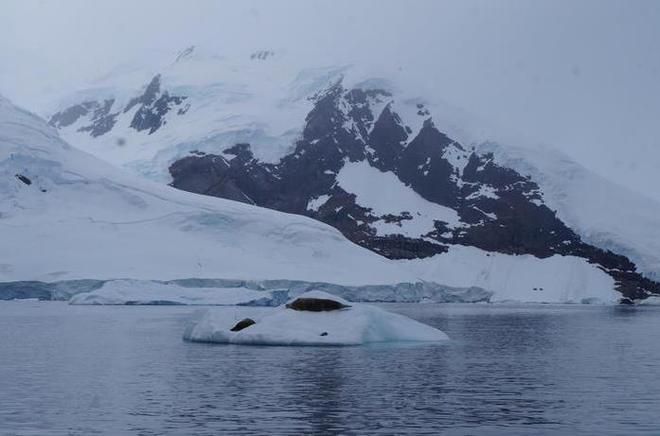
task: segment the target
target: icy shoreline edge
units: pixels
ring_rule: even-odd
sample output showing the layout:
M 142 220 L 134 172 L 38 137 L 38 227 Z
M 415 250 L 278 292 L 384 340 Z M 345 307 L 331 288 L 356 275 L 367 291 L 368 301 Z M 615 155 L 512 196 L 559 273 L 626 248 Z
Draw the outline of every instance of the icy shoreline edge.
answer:
M 103 280 L 84 279 L 51 282 L 31 281 L 0 282 L 0 300 L 30 299 L 68 301 L 72 304 L 89 305 L 212 305 L 277 306 L 291 298 L 312 290 L 323 291 L 353 302 L 440 303 L 463 303 L 494 302 L 492 292 L 479 287 L 458 288 L 425 281 L 380 285 L 346 286 L 323 282 L 313 282 L 294 280 L 249 280 L 188 278 L 168 281 L 123 279 Z M 547 301 L 553 303 L 599 304 L 604 302 L 592 299 L 585 299 L 578 301 Z

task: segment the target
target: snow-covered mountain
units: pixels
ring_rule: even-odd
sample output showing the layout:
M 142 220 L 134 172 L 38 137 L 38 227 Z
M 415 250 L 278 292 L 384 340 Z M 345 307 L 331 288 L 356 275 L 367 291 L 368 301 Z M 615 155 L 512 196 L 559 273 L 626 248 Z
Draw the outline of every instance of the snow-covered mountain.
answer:
M 191 47 L 172 60 L 150 68 L 122 69 L 71 96 L 49 120 L 70 142 L 106 160 L 181 189 L 311 217 L 332 225 L 356 243 L 390 259 L 425 259 L 416 264 L 450 265 L 457 258 L 475 261 L 472 271 L 483 271 L 490 257 L 532 257 L 545 266 L 558 258 L 576 258 L 607 273 L 626 297 L 635 300 L 660 291 L 655 278 L 660 272 L 660 241 L 653 229 L 660 227 L 660 206 L 597 177 L 555 152 L 510 147 L 488 142 L 466 142 L 459 126 L 442 105 L 432 99 L 414 97 L 401 82 L 376 79 L 356 67 L 304 68 L 272 51 L 260 51 L 237 61 L 200 53 Z M 452 282 L 452 271 L 443 269 L 445 282 Z M 464 257 L 472 249 L 480 255 Z
M 613 280 L 593 265 L 575 256 L 554 256 L 543 260 L 530 256 L 514 256 L 455 246 L 442 256 L 419 260 L 389 260 L 351 243 L 332 227 L 310 219 L 221 199 L 191 194 L 126 173 L 68 145 L 44 121 L 0 98 L 0 239 L 0 299 L 31 296 L 63 298 L 82 290 L 95 290 L 94 301 L 136 300 L 214 302 L 239 292 L 249 300 L 256 290 L 273 290 L 272 299 L 283 291 L 300 292 L 310 288 L 323 289 L 358 300 L 419 301 L 424 298 L 439 301 L 494 301 L 512 300 L 552 302 L 617 301 Z
M 617 301 L 613 280 L 593 265 L 573 256 L 553 256 L 549 259 L 488 253 L 478 249 L 454 247 L 441 257 L 418 260 L 390 260 L 352 243 L 331 227 L 312 219 L 221 199 L 189 193 L 124 172 L 88 154 L 75 149 L 59 138 L 57 131 L 36 116 L 18 108 L 0 96 L 0 240 L 0 298 L 66 296 L 82 290 L 96 290 L 95 301 L 115 301 L 119 298 L 162 301 L 176 299 L 201 303 L 214 301 L 244 291 L 246 300 L 254 297 L 254 290 L 300 292 L 310 288 L 326 290 L 360 300 L 419 301 L 424 298 L 439 301 L 495 301 L 512 300 L 556 302 Z
M 250 279 L 295 279 L 350 284 L 378 284 L 414 280 L 414 276 L 397 265 L 348 241 L 333 228 L 308 218 L 184 192 L 125 173 L 90 155 L 73 148 L 58 137 L 57 132 L 36 116 L 15 107 L 6 99 L 0 98 L 0 252 L 0 281 L 128 278 L 165 280 L 195 277 Z

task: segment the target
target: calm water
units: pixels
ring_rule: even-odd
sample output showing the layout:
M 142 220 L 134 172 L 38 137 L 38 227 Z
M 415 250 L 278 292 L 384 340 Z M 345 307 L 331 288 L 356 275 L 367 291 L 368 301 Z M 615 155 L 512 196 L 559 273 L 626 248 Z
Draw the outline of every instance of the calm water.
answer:
M 53 302 L 0 302 L 0 434 L 35 435 L 208 434 L 235 433 L 303 434 L 407 433 L 424 434 L 660 434 L 660 308 L 564 306 L 384 305 L 389 310 L 400 312 L 446 331 L 453 341 L 443 346 L 380 346 L 337 348 L 246 347 L 185 343 L 180 337 L 194 309 L 183 307 L 79 307 Z M 239 316 L 238 309 L 227 308 L 229 316 Z

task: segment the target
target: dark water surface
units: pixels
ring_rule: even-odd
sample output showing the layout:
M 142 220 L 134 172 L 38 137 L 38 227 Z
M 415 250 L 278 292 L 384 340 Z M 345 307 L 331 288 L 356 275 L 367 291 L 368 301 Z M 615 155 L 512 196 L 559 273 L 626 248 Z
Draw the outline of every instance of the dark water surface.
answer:
M 0 302 L 0 435 L 178 434 L 403 434 L 660 434 L 660 308 L 636 307 L 457 305 L 382 305 L 389 310 L 399 312 L 446 331 L 453 340 L 447 345 L 377 346 L 333 348 L 246 347 L 185 343 L 180 337 L 194 309 L 183 307 L 84 307 L 55 302 L 22 302 Z M 235 317 L 239 309 L 227 308 L 228 314 Z

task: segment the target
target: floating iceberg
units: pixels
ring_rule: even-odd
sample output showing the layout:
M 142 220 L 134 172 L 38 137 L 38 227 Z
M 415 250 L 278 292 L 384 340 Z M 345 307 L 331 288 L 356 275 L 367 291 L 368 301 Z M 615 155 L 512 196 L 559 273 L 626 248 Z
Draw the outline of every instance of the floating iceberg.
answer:
M 253 290 L 238 286 L 206 287 L 191 287 L 173 282 L 166 282 L 124 279 L 104 282 L 101 287 L 90 292 L 81 293 L 73 296 L 68 303 L 75 305 L 238 305 L 261 306 L 275 306 L 285 301 L 288 295 L 286 291 L 274 289 L 269 291 Z
M 438 342 L 450 339 L 444 332 L 406 317 L 364 304 L 355 304 L 321 291 L 310 291 L 299 296 L 288 304 L 277 308 L 254 321 L 246 318 L 238 323 L 226 316 L 226 312 L 210 310 L 205 313 L 199 321 L 189 327 L 184 334 L 184 339 L 195 342 L 205 342 L 252 345 L 282 345 L 311 346 L 334 345 L 357 345 L 380 342 Z

